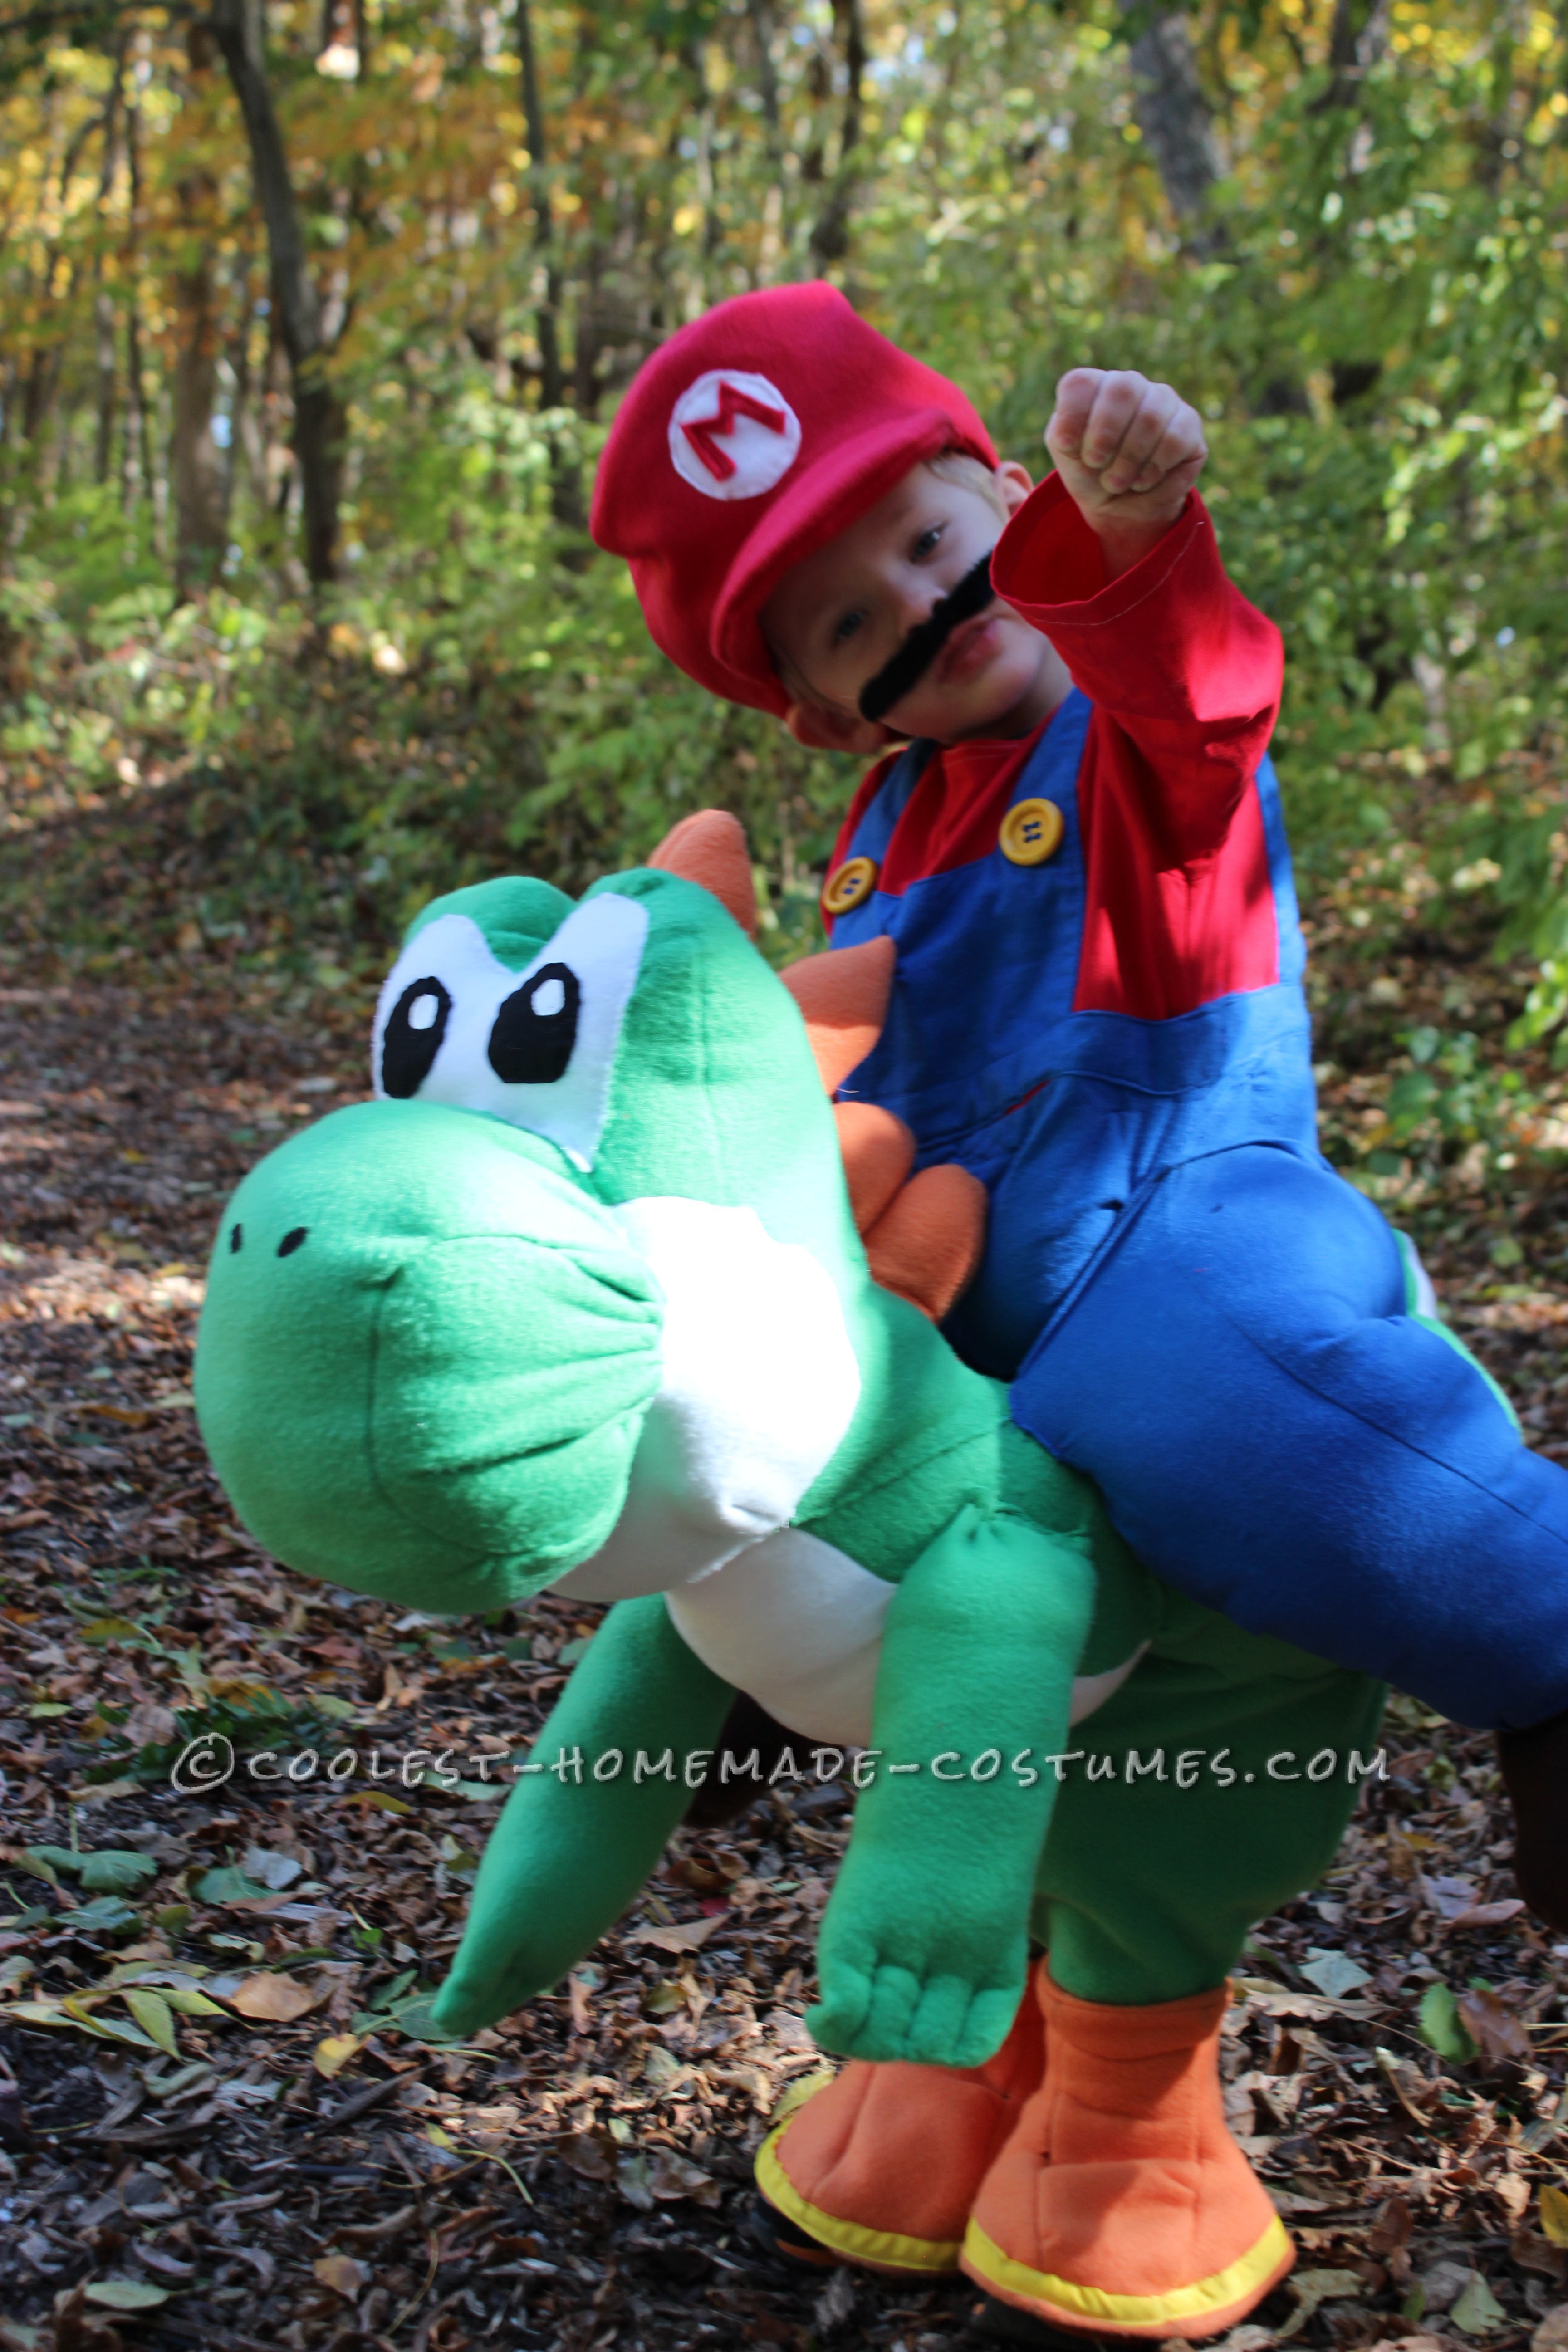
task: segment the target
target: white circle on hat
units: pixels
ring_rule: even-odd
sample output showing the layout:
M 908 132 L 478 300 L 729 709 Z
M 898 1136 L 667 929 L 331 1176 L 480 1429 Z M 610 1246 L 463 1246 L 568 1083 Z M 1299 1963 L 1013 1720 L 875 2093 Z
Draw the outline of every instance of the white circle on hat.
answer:
M 671 413 L 668 434 L 671 460 L 681 478 L 705 496 L 725 500 L 749 499 L 771 490 L 792 467 L 801 446 L 802 428 L 794 409 L 768 379 L 758 374 L 728 369 L 706 371 L 679 396 Z

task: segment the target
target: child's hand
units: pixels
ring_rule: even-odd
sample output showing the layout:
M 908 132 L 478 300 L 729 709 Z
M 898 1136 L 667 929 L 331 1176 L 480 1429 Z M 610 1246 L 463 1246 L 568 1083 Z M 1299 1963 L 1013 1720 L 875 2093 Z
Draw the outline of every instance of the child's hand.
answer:
M 1111 577 L 1141 559 L 1178 517 L 1208 454 L 1203 425 L 1197 412 L 1167 385 L 1152 383 L 1137 372 L 1110 372 L 1085 368 L 1070 371 L 1058 383 L 1055 409 L 1046 432 L 1046 443 L 1070 495 L 1102 542 Z

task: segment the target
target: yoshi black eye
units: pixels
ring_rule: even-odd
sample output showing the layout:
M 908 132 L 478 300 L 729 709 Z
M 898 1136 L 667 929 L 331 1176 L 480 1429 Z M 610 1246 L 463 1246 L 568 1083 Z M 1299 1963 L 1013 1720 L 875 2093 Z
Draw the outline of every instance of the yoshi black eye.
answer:
M 243 1225 L 237 1221 L 230 1230 L 229 1247 L 231 1254 L 237 1254 L 243 1245 Z
M 386 1024 L 382 1048 L 382 1079 L 386 1096 L 399 1100 L 413 1097 L 431 1070 L 444 1036 L 452 1004 L 450 993 L 439 980 L 428 975 L 412 982 L 403 991 Z
M 552 962 L 540 970 L 500 1004 L 490 1034 L 487 1055 L 493 1071 L 506 1084 L 548 1084 L 562 1078 L 568 1067 L 575 1044 L 582 992 L 576 974 L 563 962 Z

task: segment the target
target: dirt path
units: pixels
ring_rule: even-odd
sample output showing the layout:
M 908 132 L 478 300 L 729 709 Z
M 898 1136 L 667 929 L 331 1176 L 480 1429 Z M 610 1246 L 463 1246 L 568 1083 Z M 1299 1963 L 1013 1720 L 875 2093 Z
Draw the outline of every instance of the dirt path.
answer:
M 765 1801 L 728 1838 L 680 1839 L 647 1896 L 571 1983 L 457 2054 L 419 2044 L 399 2020 L 451 1951 L 493 1805 L 482 1776 L 536 1727 L 594 1614 L 548 1601 L 486 1625 L 438 1623 L 309 1584 L 268 1562 L 233 1525 L 205 1465 L 189 1406 L 190 1350 L 216 1207 L 241 1169 L 279 1135 L 360 1089 L 360 1013 L 311 1037 L 234 1013 L 221 986 L 142 991 L 87 982 L 0 990 L 0 2347 L 375 2347 L 669 2352 L 700 2345 L 865 2346 L 928 2352 L 965 2342 L 973 2295 L 959 2283 L 912 2292 L 865 2279 L 801 2284 L 751 2251 L 748 2158 L 777 2099 L 818 2063 L 803 2031 L 815 1928 L 847 1824 L 840 1790 Z M 1301 2270 L 1235 2344 L 1359 2345 L 1432 2332 L 1512 2352 L 1564 2298 L 1565 2255 L 1542 2234 L 1536 2190 L 1561 2179 L 1568 2144 L 1552 2136 L 1568 2044 L 1557 1995 L 1562 1959 L 1515 1908 L 1489 1749 L 1404 1705 L 1390 1730 L 1391 1780 L 1372 1786 L 1329 1885 L 1268 1925 L 1230 2018 L 1231 2111 L 1301 2242 Z M 1436 1271 L 1551 1444 L 1561 1436 L 1559 1290 L 1489 1295 L 1484 1258 L 1438 1245 Z M 1416 2030 L 1434 1987 L 1458 1995 L 1481 2058 L 1443 2064 Z M 185 1794 L 169 1785 L 173 1759 L 196 1733 L 221 1734 L 237 1753 L 232 1778 Z M 450 1749 L 461 1789 L 405 1785 L 405 1758 Z

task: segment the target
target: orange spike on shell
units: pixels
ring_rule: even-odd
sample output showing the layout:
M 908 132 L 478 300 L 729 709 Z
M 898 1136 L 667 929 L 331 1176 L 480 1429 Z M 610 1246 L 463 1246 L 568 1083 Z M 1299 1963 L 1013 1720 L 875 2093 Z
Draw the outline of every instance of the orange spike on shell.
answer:
M 984 1242 L 987 1194 L 980 1180 L 957 1164 L 942 1163 L 924 1170 L 903 1187 L 864 1239 L 873 1279 L 914 1304 L 934 1322 L 940 1322 L 956 1302 L 978 1267 Z
M 755 937 L 757 919 L 755 883 L 744 830 L 733 814 L 719 810 L 702 810 L 685 817 L 667 835 L 647 861 L 650 867 L 678 875 L 699 885 L 715 897 L 751 939 Z
M 851 1102 L 833 1106 L 839 1143 L 857 1230 L 865 1235 L 889 1206 L 913 1166 L 916 1149 L 914 1137 L 907 1126 L 891 1112 L 876 1104 Z
M 884 935 L 855 946 L 813 954 L 784 969 L 780 977 L 797 1003 L 805 1023 L 808 1037 L 825 1088 L 831 1096 L 876 1044 L 884 1024 L 896 963 L 894 942 Z

